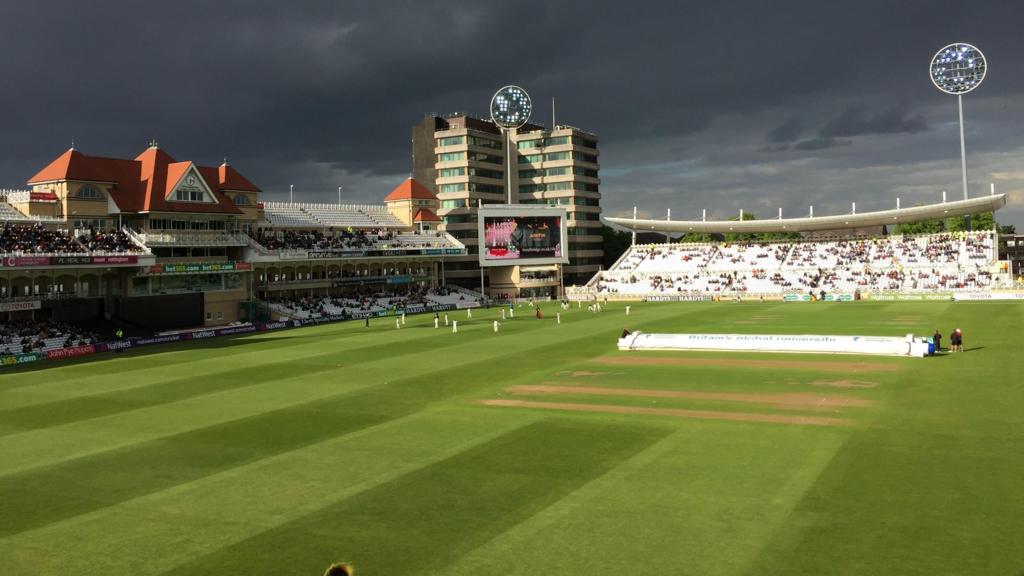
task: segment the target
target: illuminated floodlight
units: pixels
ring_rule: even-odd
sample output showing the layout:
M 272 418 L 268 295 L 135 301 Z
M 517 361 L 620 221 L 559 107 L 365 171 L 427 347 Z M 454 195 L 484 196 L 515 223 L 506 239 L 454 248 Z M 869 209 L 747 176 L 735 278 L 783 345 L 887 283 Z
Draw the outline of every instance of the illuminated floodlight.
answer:
M 943 92 L 954 95 L 960 95 L 970 92 L 979 86 L 986 76 L 987 70 L 987 62 L 985 56 L 979 49 L 972 45 L 964 43 L 953 43 L 939 50 L 931 60 L 930 69 L 930 77 L 934 85 Z
M 506 129 L 520 127 L 528 121 L 532 110 L 532 102 L 527 92 L 523 89 L 514 85 L 508 85 L 498 90 L 491 99 L 490 112 L 492 120 L 499 126 Z

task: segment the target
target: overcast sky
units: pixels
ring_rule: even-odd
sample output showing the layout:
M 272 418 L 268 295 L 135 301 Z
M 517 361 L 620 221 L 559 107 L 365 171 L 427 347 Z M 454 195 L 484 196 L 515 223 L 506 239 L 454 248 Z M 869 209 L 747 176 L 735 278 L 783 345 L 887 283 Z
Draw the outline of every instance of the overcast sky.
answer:
M 860 211 L 936 201 L 944 188 L 953 199 L 961 196 L 956 99 L 933 88 L 926 65 L 938 48 L 956 41 L 972 42 L 985 52 L 991 70 L 982 86 L 964 98 L 971 195 L 988 194 L 990 181 L 1011 198 L 996 219 L 1024 230 L 1024 86 L 1023 2 L 871 1 L 626 2 L 622 1 L 539 2 L 255 1 L 97 2 L 41 1 L 0 3 L 0 105 L 4 136 L 0 141 L 0 187 L 17 187 L 72 143 L 85 154 L 134 158 L 153 137 L 177 159 L 217 165 L 224 157 L 265 191 L 267 199 L 286 199 L 288 184 L 295 184 L 297 199 L 333 201 L 341 185 L 347 202 L 377 202 L 410 172 L 410 128 L 426 114 L 464 111 L 484 116 L 492 92 L 509 82 L 523 86 L 535 101 L 534 121 L 550 123 L 550 98 L 556 97 L 558 121 L 599 133 L 604 215 L 626 215 L 634 204 L 645 214 L 699 219 L 702 207 L 715 217 L 733 216 L 741 207 L 762 217 L 805 214 L 812 203 L 818 215 L 848 211 L 853 200 Z

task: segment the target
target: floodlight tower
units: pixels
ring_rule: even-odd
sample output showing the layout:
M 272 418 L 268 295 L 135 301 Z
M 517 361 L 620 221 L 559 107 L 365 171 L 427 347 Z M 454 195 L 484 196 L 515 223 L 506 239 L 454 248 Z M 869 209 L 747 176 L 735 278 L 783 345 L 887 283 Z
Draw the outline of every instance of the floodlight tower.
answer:
M 532 110 L 532 102 L 527 92 L 523 89 L 514 85 L 508 85 L 498 90 L 492 98 L 490 105 L 490 113 L 492 121 L 500 127 L 504 136 L 507 166 L 506 171 L 507 193 L 507 203 L 512 205 L 512 181 L 511 174 L 514 167 L 510 141 L 510 129 L 519 128 L 527 122 Z
M 957 96 L 958 109 L 963 193 L 964 199 L 968 199 L 968 184 L 967 179 L 962 96 L 978 87 L 985 78 L 987 71 L 987 62 L 982 52 L 973 45 L 965 43 L 953 43 L 942 48 L 933 56 L 929 68 L 929 75 L 933 83 L 940 91 Z M 965 216 L 965 225 L 969 230 L 969 216 Z

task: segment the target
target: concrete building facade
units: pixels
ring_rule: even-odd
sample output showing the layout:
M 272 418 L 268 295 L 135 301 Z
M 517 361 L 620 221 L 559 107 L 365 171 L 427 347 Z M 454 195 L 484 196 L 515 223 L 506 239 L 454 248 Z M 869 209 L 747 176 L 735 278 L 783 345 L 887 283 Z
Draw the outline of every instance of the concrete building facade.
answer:
M 466 245 L 468 255 L 446 262 L 448 281 L 471 287 L 480 287 L 476 209 L 481 205 L 508 203 L 511 183 L 511 204 L 544 204 L 566 208 L 570 261 L 562 270 L 564 285 L 583 284 L 599 270 L 603 257 L 600 214 L 600 188 L 597 135 L 571 126 L 557 125 L 552 131 L 531 123 L 510 132 L 512 167 L 508 167 L 504 139 L 500 129 L 491 121 L 464 115 L 442 117 L 430 115 L 412 128 L 413 178 L 428 187 L 440 201 L 438 215 L 442 220 L 439 227 Z M 513 283 L 517 295 L 545 295 L 546 286 L 536 286 L 536 281 L 521 284 Z M 502 293 L 509 291 L 509 278 L 537 277 L 526 270 L 518 270 L 502 275 Z M 485 285 L 491 284 L 485 274 Z

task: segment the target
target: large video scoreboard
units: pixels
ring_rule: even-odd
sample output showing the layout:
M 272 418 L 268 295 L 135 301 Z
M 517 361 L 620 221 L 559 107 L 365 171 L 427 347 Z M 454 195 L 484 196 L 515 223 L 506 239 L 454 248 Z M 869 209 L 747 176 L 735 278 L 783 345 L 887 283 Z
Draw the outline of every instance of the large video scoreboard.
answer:
M 478 211 L 479 262 L 481 266 L 534 265 L 568 263 L 568 247 L 565 208 L 518 205 L 482 206 Z

